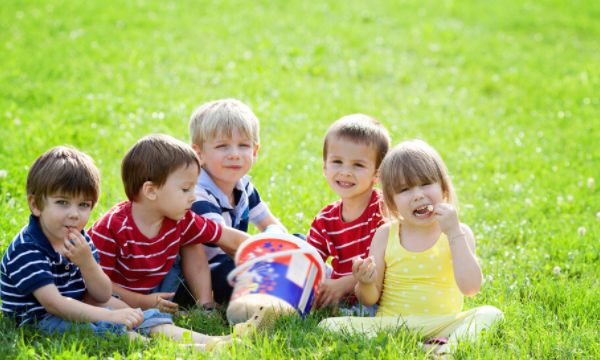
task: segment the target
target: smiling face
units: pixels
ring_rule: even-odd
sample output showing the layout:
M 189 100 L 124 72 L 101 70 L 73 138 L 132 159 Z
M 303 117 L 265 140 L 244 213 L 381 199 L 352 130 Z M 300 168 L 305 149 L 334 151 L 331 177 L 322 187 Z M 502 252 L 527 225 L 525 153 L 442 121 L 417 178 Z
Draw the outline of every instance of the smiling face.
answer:
M 183 219 L 187 212 L 191 207 L 192 203 L 196 200 L 194 188 L 200 173 L 198 166 L 195 163 L 190 165 L 180 167 L 169 175 L 165 184 L 159 188 L 155 190 L 155 194 L 158 207 L 162 215 L 176 221 Z
M 94 199 L 79 195 L 75 196 L 62 194 L 54 194 L 44 198 L 44 205 L 41 211 L 37 206 L 35 200 L 34 195 L 28 195 L 28 201 L 32 214 L 39 218 L 38 222 L 42 231 L 52 245 L 61 245 L 71 230 L 79 232 L 83 230 L 89 219 L 94 202 Z
M 439 182 L 426 182 L 422 184 L 411 188 L 406 187 L 402 189 L 400 193 L 396 194 L 393 198 L 398 214 L 402 217 L 404 222 L 420 226 L 424 226 L 431 225 L 435 220 L 433 216 L 433 206 L 440 203 L 444 202 L 445 195 Z
M 324 174 L 329 185 L 343 201 L 352 199 L 367 194 L 370 198 L 372 188 L 379 180 L 378 173 L 376 167 L 376 152 L 374 148 L 368 145 L 359 144 L 342 139 L 335 139 L 330 142 L 328 146 L 327 157 L 324 163 Z
M 203 164 L 203 170 L 207 172 L 218 187 L 225 191 L 232 190 L 235 185 L 250 169 L 257 159 L 258 145 L 254 145 L 252 139 L 242 136 L 238 128 L 234 127 L 232 132 L 232 136 L 219 135 L 210 141 L 204 142 L 201 149 L 196 145 L 193 146 L 200 158 Z

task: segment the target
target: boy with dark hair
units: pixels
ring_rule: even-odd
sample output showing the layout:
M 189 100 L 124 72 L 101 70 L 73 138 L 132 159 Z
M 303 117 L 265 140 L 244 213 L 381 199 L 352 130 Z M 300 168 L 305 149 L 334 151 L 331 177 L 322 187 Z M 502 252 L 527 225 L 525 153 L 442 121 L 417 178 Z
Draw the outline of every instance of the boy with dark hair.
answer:
M 390 146 L 389 133 L 379 121 L 369 116 L 361 114 L 354 114 L 342 118 L 331 125 L 325 136 L 323 150 L 323 170 L 329 185 L 341 199 L 325 207 L 315 218 L 308 233 L 307 242 L 318 250 L 325 262 L 331 256 L 332 272 L 319 291 L 315 302 L 322 306 L 340 304 L 342 313 L 351 314 L 357 311 L 361 314 L 375 315 L 377 305 L 368 308 L 358 306 L 356 297 L 352 295 L 357 281 L 352 274 L 352 259 L 358 256 L 366 258 L 375 230 L 384 223 L 381 204 L 381 192 L 373 186 L 379 182 L 379 167 Z
M 174 339 L 184 339 L 184 333 L 190 333 L 194 350 L 211 350 L 231 344 L 231 337 L 212 337 L 174 326 L 170 315 L 161 313 L 155 309 L 146 311 L 130 308 L 117 299 L 111 299 L 112 286 L 109 278 L 100 267 L 96 248 L 84 230 L 92 210 L 98 200 L 100 191 L 100 175 L 91 157 L 71 148 L 57 146 L 36 159 L 29 172 L 26 186 L 28 203 L 32 213 L 29 222 L 8 246 L 1 263 L 1 282 L 0 293 L 4 315 L 13 319 L 19 326 L 28 324 L 47 334 L 85 327 L 91 328 L 94 333 L 100 335 L 107 333 L 127 334 L 129 338 L 146 340 L 145 336 L 161 333 Z M 266 327 L 269 313 L 262 311 L 260 318 L 251 319 L 252 323 L 246 322 L 239 333 L 244 334 L 254 327 Z M 98 307 L 84 303 L 82 299 L 85 291 L 93 301 L 100 303 L 109 302 L 113 305 L 121 305 L 119 310 Z
M 195 200 L 194 187 L 200 173 L 200 160 L 190 146 L 169 136 L 154 134 L 142 138 L 127 152 L 122 162 L 121 172 L 126 194 L 129 200 L 116 205 L 96 222 L 91 229 L 90 234 L 100 253 L 100 264 L 113 283 L 113 292 L 117 294 L 130 306 L 145 309 L 155 307 L 169 311 L 175 310 L 179 305 L 172 300 L 178 290 L 186 292 L 185 287 L 179 285 L 184 281 L 199 306 L 212 301 L 210 272 L 202 244 L 213 243 L 220 246 L 233 256 L 241 243 L 249 237 L 246 233 L 224 227 L 210 220 L 195 214 L 190 209 Z

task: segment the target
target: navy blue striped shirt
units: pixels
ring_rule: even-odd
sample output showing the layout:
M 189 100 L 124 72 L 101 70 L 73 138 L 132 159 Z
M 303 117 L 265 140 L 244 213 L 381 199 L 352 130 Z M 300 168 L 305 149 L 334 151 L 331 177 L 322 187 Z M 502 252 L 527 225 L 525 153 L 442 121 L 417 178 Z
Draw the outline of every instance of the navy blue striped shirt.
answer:
M 29 225 L 24 227 L 8 246 L 1 261 L 0 292 L 2 303 L 0 310 L 4 312 L 5 317 L 13 318 L 20 325 L 30 322 L 36 319 L 40 320 L 48 313 L 32 294 L 34 290 L 49 284 L 55 284 L 62 296 L 80 300 L 85 290 L 85 283 L 78 267 L 54 250 L 47 238 L 43 233 L 34 216 L 30 215 Z M 99 262 L 97 251 L 91 240 L 82 229 L 82 234 L 90 246 L 95 260 Z

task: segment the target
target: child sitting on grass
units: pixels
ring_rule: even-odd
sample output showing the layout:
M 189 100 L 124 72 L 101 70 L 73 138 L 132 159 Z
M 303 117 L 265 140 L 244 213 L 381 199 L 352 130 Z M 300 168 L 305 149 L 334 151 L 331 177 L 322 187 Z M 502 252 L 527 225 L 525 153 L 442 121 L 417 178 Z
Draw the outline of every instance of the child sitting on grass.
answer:
M 439 355 L 453 353 L 459 340 L 475 341 L 482 330 L 487 329 L 504 317 L 496 307 L 488 306 L 462 311 L 463 296 L 474 296 L 479 292 L 482 281 L 482 272 L 476 257 L 475 242 L 472 232 L 468 226 L 459 222 L 456 210 L 456 194 L 445 165 L 438 153 L 429 145 L 422 141 L 415 140 L 402 143 L 393 148 L 383 161 L 381 168 L 381 180 L 385 205 L 395 221 L 382 226 L 375 234 L 368 258 L 354 260 L 352 271 L 357 282 L 355 294 L 366 306 L 381 302 L 376 318 L 330 318 L 321 322 L 319 326 L 337 332 L 345 328 L 371 334 L 389 327 L 404 326 L 430 339 L 423 345 L 424 349 Z
M 251 177 L 247 174 L 257 159 L 260 140 L 258 119 L 249 107 L 236 99 L 223 99 L 206 103 L 194 110 L 189 122 L 189 132 L 193 148 L 201 159 L 202 171 L 195 186 L 196 200 L 190 209 L 197 214 L 212 220 L 221 225 L 247 232 L 249 223 L 253 223 L 259 231 L 264 232 L 268 228 L 288 232 L 271 213 L 266 203 L 262 201 L 257 189 L 250 181 Z M 226 277 L 235 267 L 234 260 L 215 244 L 207 243 L 204 247 L 210 268 L 213 296 L 217 303 L 212 307 L 219 307 L 230 299 L 233 288 L 228 284 Z
M 145 309 L 154 307 L 170 312 L 175 311 L 179 304 L 172 301 L 175 295 L 193 306 L 195 301 L 198 306 L 212 302 L 210 271 L 202 243 L 213 243 L 225 249 L 232 257 L 241 243 L 249 237 L 246 233 L 220 225 L 189 210 L 195 200 L 194 187 L 200 174 L 200 160 L 195 152 L 186 144 L 167 135 L 153 134 L 140 139 L 126 154 L 122 161 L 121 173 L 128 200 L 117 204 L 100 218 L 91 228 L 90 235 L 100 254 L 100 264 L 113 283 L 113 292 L 131 307 Z M 193 296 L 188 296 L 190 290 Z
M 327 305 L 340 306 L 340 312 L 350 315 L 356 314 L 373 316 L 378 308 L 374 302 L 369 308 L 359 305 L 356 297 L 352 295 L 357 281 L 352 275 L 352 259 L 358 256 L 365 257 L 368 253 L 374 233 L 383 223 L 380 202 L 382 193 L 373 186 L 379 182 L 379 167 L 390 146 L 389 133 L 379 121 L 369 116 L 361 114 L 355 114 L 342 118 L 331 125 L 325 136 L 323 148 L 323 170 L 329 186 L 341 199 L 325 207 L 315 218 L 308 233 L 307 242 L 318 250 L 325 262 L 331 256 L 332 273 L 320 288 L 315 303 L 323 307 Z
M 112 291 L 111 281 L 98 264 L 98 257 L 96 248 L 84 230 L 92 210 L 98 201 L 100 190 L 100 175 L 91 157 L 71 148 L 55 147 L 39 157 L 33 164 L 28 174 L 26 189 L 28 204 L 32 213 L 29 222 L 8 246 L 1 262 L 1 297 L 4 316 L 11 318 L 20 326 L 28 324 L 47 334 L 62 333 L 82 327 L 89 327 L 97 335 L 108 333 L 127 334 L 129 338 L 146 340 L 146 336 L 160 333 L 176 340 L 184 338 L 184 333 L 188 331 L 194 349 L 211 351 L 231 344 L 231 336 L 212 337 L 174 326 L 170 315 L 155 309 L 144 311 L 127 307 L 123 304 L 121 309 L 101 308 L 81 302 L 85 291 L 95 302 L 104 303 L 110 300 Z M 251 329 L 269 327 L 273 316 L 265 309 L 238 329 L 238 334 L 245 335 Z M 110 304 L 118 304 L 119 300 L 113 299 Z

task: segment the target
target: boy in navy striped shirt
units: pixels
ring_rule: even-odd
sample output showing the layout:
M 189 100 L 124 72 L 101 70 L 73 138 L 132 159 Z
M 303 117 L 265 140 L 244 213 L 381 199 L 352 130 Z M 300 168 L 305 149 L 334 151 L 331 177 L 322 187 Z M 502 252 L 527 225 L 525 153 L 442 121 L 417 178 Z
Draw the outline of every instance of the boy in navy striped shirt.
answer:
M 258 119 L 249 107 L 236 99 L 224 99 L 207 103 L 194 110 L 189 123 L 189 131 L 193 148 L 202 161 L 202 170 L 195 187 L 196 200 L 191 207 L 192 211 L 215 222 L 244 232 L 248 232 L 248 224 L 252 223 L 263 233 L 269 226 L 269 231 L 288 232 L 271 213 L 266 203 L 262 201 L 258 191 L 250 181 L 251 177 L 247 174 L 257 159 L 260 140 Z M 212 244 L 205 244 L 204 247 L 211 271 L 211 278 L 214 300 L 220 304 L 229 301 L 232 290 L 226 280 L 227 275 L 235 268 L 234 261 L 220 248 Z
M 91 157 L 71 148 L 56 147 L 43 154 L 33 163 L 27 178 L 27 198 L 31 213 L 29 222 L 8 246 L 1 263 L 1 297 L 4 316 L 14 319 L 18 325 L 31 324 L 41 331 L 50 334 L 57 332 L 62 333 L 82 326 L 91 328 L 95 334 L 113 333 L 126 334 L 132 339 L 160 333 L 175 339 L 183 339 L 185 332 L 191 333 L 192 348 L 200 350 L 210 350 L 231 344 L 231 337 L 212 337 L 174 326 L 170 315 L 162 313 L 156 309 L 145 311 L 128 307 L 121 301 L 112 297 L 111 281 L 98 264 L 99 260 L 96 248 L 84 230 L 100 192 L 100 175 Z M 96 303 L 106 303 L 120 310 L 93 306 L 82 302 L 84 291 Z M 260 325 L 260 319 L 254 319 L 254 324 Z

